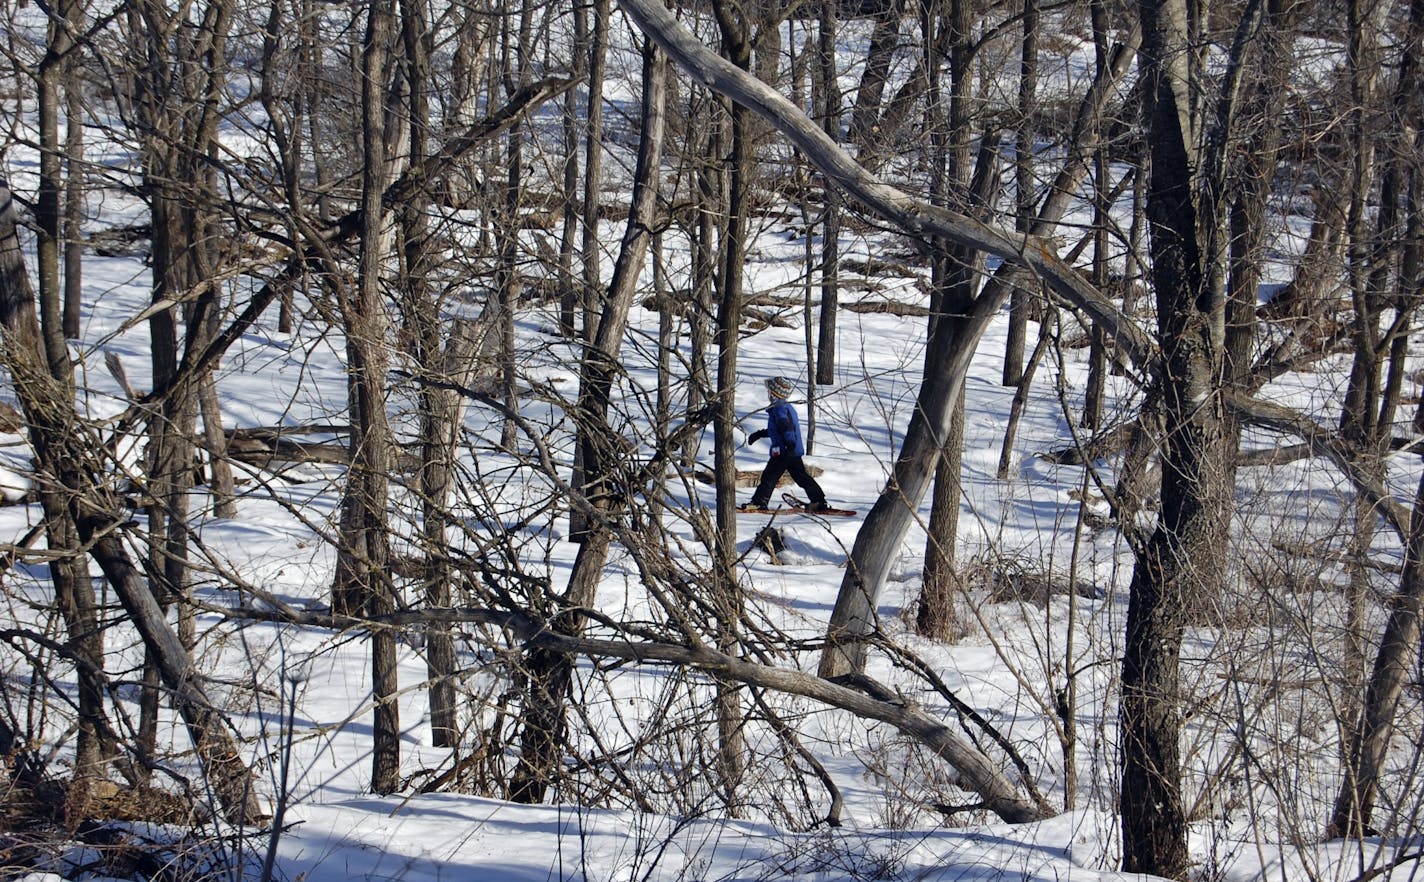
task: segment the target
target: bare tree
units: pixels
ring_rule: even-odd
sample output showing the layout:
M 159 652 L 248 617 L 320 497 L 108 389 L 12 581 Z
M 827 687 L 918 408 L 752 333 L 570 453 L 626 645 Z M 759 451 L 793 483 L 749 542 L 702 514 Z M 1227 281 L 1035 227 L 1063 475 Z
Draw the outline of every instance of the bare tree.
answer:
M 50 374 L 35 308 L 35 296 L 21 253 L 14 206 L 8 182 L 0 179 L 0 327 L 4 327 L 1 354 L 24 412 L 42 483 L 63 492 L 65 513 L 79 542 L 102 570 L 155 662 L 157 670 L 184 722 L 225 816 L 239 823 L 256 823 L 263 815 L 251 772 L 213 701 L 206 693 L 190 653 L 166 621 L 154 591 L 131 560 L 121 538 L 128 513 L 107 479 L 106 463 L 94 456 L 105 447 L 75 412 L 72 386 Z
M 1344 779 L 1328 827 L 1339 836 L 1364 836 L 1371 828 L 1372 815 L 1405 680 L 1410 676 L 1409 661 L 1418 641 L 1424 578 L 1419 569 L 1424 558 L 1424 488 L 1422 484 L 1415 500 L 1406 544 L 1404 569 L 1356 720 L 1348 722 Z M 1376 397 L 1369 386 L 1377 364 L 1369 355 L 1376 352 L 1378 326 L 1373 307 L 1383 298 L 1377 289 L 1357 293 L 1356 367 L 1353 372 L 1345 430 L 1369 452 L 1378 453 L 1386 427 L 1362 436 L 1372 422 Z M 1380 256 L 1391 253 L 1404 230 L 1417 228 L 1417 216 L 1408 225 L 1397 225 L 1403 172 L 1395 160 L 1387 162 L 1379 212 L 1380 238 L 1376 247 L 1377 273 L 1370 273 L 1369 289 L 1377 288 L 1390 274 L 1389 261 Z M 1392 110 L 1407 114 L 1417 107 L 1419 77 L 1418 36 L 1424 32 L 1424 1 L 1410 3 L 1407 47 L 1400 62 Z M 1367 80 L 1356 85 L 1356 114 L 1366 113 L 1372 104 L 1366 101 L 1375 72 L 1370 57 L 1376 47 L 1361 45 L 1355 51 L 1366 55 L 1351 66 L 1368 65 L 1356 75 Z M 1379 8 L 1371 15 L 1368 5 L 1351 3 L 1352 22 L 1360 22 L 1357 40 L 1366 41 L 1378 36 L 1378 20 L 1367 26 L 1362 21 L 1384 12 Z M 1412 291 L 1418 283 L 1416 264 L 1413 277 L 1401 278 L 1401 284 Z M 1368 515 L 1373 506 L 1362 493 L 1359 509 Z M 1409 304 L 1394 321 L 1403 323 L 1412 310 Z M 1363 131 L 1363 123 L 1357 120 L 1357 132 Z M 1351 604 L 1356 611 L 1363 600 Z
M 394 0 L 382 0 L 368 6 L 361 53 L 361 209 L 359 267 L 353 290 L 342 290 L 340 303 L 347 344 L 348 370 L 348 404 L 351 421 L 351 463 L 342 503 L 341 528 L 343 537 L 333 589 L 334 607 L 380 615 L 393 610 L 396 600 L 390 574 L 389 526 L 387 507 L 394 444 L 385 404 L 389 356 L 383 268 L 390 251 L 390 229 L 384 197 L 393 177 L 391 146 L 386 127 L 396 16 Z M 372 789 L 378 793 L 391 793 L 400 786 L 400 741 L 395 634 L 380 631 L 371 637 L 374 714 Z
M 59 105 L 63 99 L 70 113 L 81 107 L 79 87 L 65 74 L 79 69 L 74 33 L 82 28 L 79 3 L 63 3 L 50 20 L 46 53 L 39 66 L 37 98 L 41 147 L 39 192 L 35 207 L 40 311 L 45 357 L 56 391 L 72 398 L 74 378 L 65 338 L 72 325 L 77 335 L 78 316 L 66 310 L 69 286 L 78 284 L 78 271 L 67 258 L 72 250 L 66 246 L 64 282 L 60 278 L 61 195 L 82 190 L 82 172 L 72 138 L 82 127 L 81 119 L 69 118 L 70 144 L 62 152 L 58 132 Z M 80 550 L 77 527 L 67 509 L 63 486 L 45 482 L 40 493 L 49 547 L 57 553 L 49 568 L 58 604 L 65 619 L 78 664 L 78 735 L 75 746 L 76 790 L 102 774 L 106 755 L 115 749 L 102 738 L 108 726 L 104 706 L 104 641 L 86 559 Z M 60 180 L 62 157 L 69 161 L 69 181 Z M 55 468 L 59 463 L 43 462 L 42 467 Z
M 579 400 L 575 411 L 583 474 L 581 493 L 589 498 L 592 515 L 583 514 L 588 525 L 563 598 L 544 598 L 539 611 L 562 633 L 578 636 L 585 626 L 582 610 L 592 608 L 613 538 L 610 525 L 629 503 L 629 488 L 622 483 L 619 465 L 629 446 L 608 418 L 615 384 L 620 374 L 620 349 L 657 218 L 658 189 L 665 124 L 666 60 L 650 42 L 643 50 L 643 120 L 631 210 L 607 295 L 599 307 L 597 329 L 585 349 L 581 366 Z M 524 711 L 521 755 L 509 786 L 510 798 L 519 802 L 542 802 L 555 775 L 566 737 L 565 713 L 572 677 L 572 659 L 560 652 L 534 650 L 528 660 L 528 692 Z
M 829 386 L 836 382 L 836 328 L 838 315 L 841 209 L 838 190 L 826 186 L 823 190 L 821 263 L 820 268 L 820 307 L 814 378 L 816 384 Z M 824 131 L 834 140 L 839 141 L 842 121 L 841 100 L 836 56 L 837 40 L 836 0 L 822 0 L 818 22 L 814 67 L 815 74 L 812 78 L 813 103 Z
M 874 168 L 879 159 L 877 153 L 881 143 L 877 131 L 881 118 L 883 95 L 900 42 L 900 33 L 905 12 L 905 0 L 876 0 L 872 17 L 874 24 L 850 122 L 850 140 L 858 149 L 858 155 L 868 167 Z
M 195 439 L 202 386 L 209 378 L 179 370 L 180 358 L 205 348 L 218 304 L 209 214 L 216 198 L 207 159 L 214 145 L 227 71 L 225 49 L 234 4 L 220 1 L 191 10 L 175 10 L 152 3 L 137 3 L 124 11 L 130 42 L 131 105 L 141 151 L 143 191 L 151 216 L 152 307 L 148 312 L 154 386 L 165 389 L 149 409 L 147 470 L 148 569 L 161 586 L 164 605 L 188 594 L 190 574 L 190 490 L 194 484 Z M 141 713 L 142 740 L 151 751 L 156 734 L 160 676 L 156 659 L 150 659 L 144 674 L 145 688 Z M 179 634 L 190 647 L 195 638 L 190 607 L 179 606 Z
M 1031 229 L 1035 206 L 1038 200 L 1035 167 L 1038 131 L 1035 107 L 1037 98 L 1040 19 L 1040 0 L 1023 0 L 1014 166 L 1015 171 L 1016 227 L 1026 233 Z M 1016 289 L 1010 299 L 1010 309 L 1001 382 L 1007 386 L 1018 385 L 1022 379 L 1028 322 L 1034 304 L 1027 291 Z

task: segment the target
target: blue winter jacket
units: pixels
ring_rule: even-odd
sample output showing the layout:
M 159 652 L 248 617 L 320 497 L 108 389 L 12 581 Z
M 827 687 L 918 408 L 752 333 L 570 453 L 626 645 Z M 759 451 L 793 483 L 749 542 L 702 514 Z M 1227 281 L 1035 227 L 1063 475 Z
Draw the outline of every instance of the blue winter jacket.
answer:
M 784 456 L 793 455 L 799 457 L 804 456 L 805 452 L 799 425 L 799 420 L 795 408 L 787 401 L 778 401 L 769 406 L 767 411 L 768 417 L 767 433 L 775 456 L 778 453 Z

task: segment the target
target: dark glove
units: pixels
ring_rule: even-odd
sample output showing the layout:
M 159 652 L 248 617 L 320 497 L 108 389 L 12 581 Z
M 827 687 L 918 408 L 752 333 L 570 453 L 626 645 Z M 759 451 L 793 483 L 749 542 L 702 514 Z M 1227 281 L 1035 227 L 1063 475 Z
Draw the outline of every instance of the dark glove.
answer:
M 764 438 L 767 438 L 769 434 L 766 429 L 760 429 L 750 434 L 747 439 L 747 444 L 753 444 Z

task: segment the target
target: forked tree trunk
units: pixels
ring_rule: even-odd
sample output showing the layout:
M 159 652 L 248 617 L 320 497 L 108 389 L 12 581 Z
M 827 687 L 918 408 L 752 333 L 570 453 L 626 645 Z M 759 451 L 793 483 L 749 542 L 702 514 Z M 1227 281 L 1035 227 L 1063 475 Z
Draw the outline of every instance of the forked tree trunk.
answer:
M 972 103 L 973 78 L 969 69 L 972 56 L 969 27 L 972 16 L 970 0 L 950 0 L 947 10 L 935 3 L 922 13 L 929 111 L 927 117 L 934 174 L 930 195 L 935 204 L 947 205 L 951 194 L 967 193 L 968 211 L 981 215 L 992 198 L 989 182 L 998 151 L 997 138 L 986 132 L 978 155 L 979 169 L 971 171 Z M 960 388 L 946 434 L 940 440 L 940 457 L 935 467 L 922 585 L 915 626 L 920 635 L 948 640 L 957 624 L 953 602 L 958 582 L 957 541 L 961 497 L 964 430 L 964 391 Z M 979 255 L 969 249 L 938 244 L 933 274 L 934 290 L 930 322 L 955 322 L 973 305 Z M 950 89 L 947 112 L 942 102 L 939 78 L 941 45 L 948 48 L 950 64 Z M 926 350 L 925 375 L 939 371 L 946 354 Z
M 1152 169 L 1146 202 L 1151 231 L 1152 276 L 1157 298 L 1162 359 L 1154 383 L 1162 392 L 1163 434 L 1161 511 L 1146 546 L 1138 550 L 1132 578 L 1122 672 L 1121 722 L 1123 869 L 1185 879 L 1190 866 L 1181 783 L 1180 739 L 1183 713 L 1179 655 L 1189 611 L 1220 592 L 1231 498 L 1224 481 L 1225 436 L 1221 388 L 1224 357 L 1224 292 L 1213 285 L 1209 267 L 1219 240 L 1215 224 L 1220 181 L 1211 159 L 1223 154 L 1230 127 L 1216 133 L 1218 153 L 1202 150 L 1194 103 L 1185 0 L 1142 0 L 1143 54 L 1143 105 Z M 1198 198 L 1197 170 L 1207 182 L 1207 193 Z

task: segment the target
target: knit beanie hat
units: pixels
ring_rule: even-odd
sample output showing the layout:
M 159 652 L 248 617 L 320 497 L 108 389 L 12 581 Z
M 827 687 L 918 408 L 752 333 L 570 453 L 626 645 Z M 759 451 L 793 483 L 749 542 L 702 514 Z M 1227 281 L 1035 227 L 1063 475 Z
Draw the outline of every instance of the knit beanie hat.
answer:
M 768 392 L 772 397 L 784 400 L 789 398 L 796 389 L 791 382 L 783 377 L 778 376 L 767 380 L 766 385 Z

